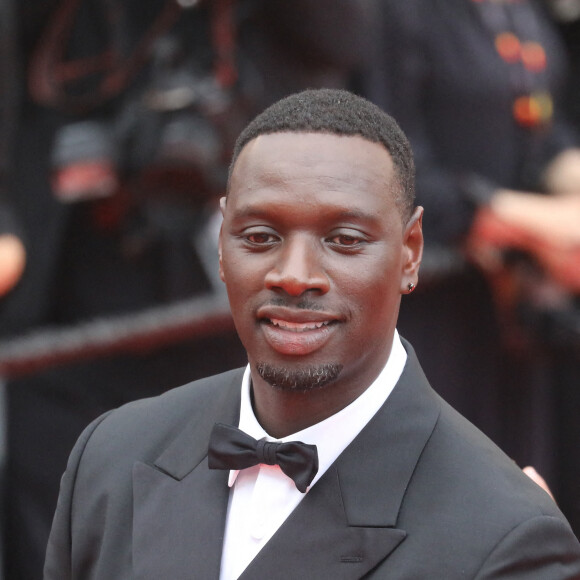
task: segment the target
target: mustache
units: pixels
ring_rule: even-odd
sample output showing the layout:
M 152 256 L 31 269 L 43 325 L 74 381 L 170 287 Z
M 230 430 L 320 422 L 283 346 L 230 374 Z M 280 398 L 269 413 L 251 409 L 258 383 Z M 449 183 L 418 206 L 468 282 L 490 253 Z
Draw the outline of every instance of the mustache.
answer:
M 306 299 L 302 298 L 297 302 L 292 301 L 285 297 L 278 297 L 269 301 L 266 306 L 274 306 L 291 308 L 295 308 L 312 311 L 324 311 L 324 307 L 320 304 L 311 300 Z

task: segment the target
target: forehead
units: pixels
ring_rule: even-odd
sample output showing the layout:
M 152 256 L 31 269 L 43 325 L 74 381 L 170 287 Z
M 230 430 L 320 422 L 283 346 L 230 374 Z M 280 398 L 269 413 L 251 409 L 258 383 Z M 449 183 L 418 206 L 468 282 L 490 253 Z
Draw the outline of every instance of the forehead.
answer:
M 273 197 L 277 193 L 292 193 L 294 198 L 302 196 L 305 204 L 313 197 L 326 197 L 336 200 L 347 195 L 351 197 L 350 205 L 360 204 L 375 196 L 375 203 L 391 205 L 394 197 L 393 190 L 395 174 L 391 156 L 382 144 L 372 142 L 359 136 L 344 136 L 322 133 L 276 133 L 258 136 L 244 147 L 234 165 L 229 185 L 228 204 L 233 196 L 238 201 L 251 193 L 262 193 L 261 198 L 270 193 Z

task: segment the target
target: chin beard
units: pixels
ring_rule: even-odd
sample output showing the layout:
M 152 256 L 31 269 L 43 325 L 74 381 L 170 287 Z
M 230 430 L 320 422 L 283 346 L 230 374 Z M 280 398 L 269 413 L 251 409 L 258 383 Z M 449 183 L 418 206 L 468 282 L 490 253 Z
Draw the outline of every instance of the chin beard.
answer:
M 298 369 L 293 369 L 281 367 L 276 367 L 267 363 L 258 363 L 257 370 L 262 379 L 263 379 L 274 388 L 282 391 L 305 392 L 320 388 L 337 379 L 343 367 L 339 364 L 326 364 Z

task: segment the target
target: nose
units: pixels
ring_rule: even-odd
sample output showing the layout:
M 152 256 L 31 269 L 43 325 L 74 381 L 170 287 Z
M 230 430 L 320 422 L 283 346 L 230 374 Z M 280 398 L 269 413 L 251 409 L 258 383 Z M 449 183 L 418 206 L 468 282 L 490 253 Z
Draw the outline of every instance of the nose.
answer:
M 266 287 L 271 290 L 281 290 L 292 296 L 299 296 L 308 291 L 314 291 L 320 294 L 324 294 L 329 291 L 330 281 L 322 266 L 321 255 L 322 250 L 317 243 L 305 236 L 296 236 L 285 240 L 276 256 L 276 262 L 267 274 L 265 280 Z

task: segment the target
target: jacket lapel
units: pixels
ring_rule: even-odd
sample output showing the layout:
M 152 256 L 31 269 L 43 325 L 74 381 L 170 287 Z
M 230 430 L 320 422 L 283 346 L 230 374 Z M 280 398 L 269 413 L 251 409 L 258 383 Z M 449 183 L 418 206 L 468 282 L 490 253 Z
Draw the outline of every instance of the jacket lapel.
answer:
M 399 514 L 406 490 L 422 451 L 436 424 L 440 409 L 438 399 L 429 386 L 410 345 L 405 344 L 409 355 L 405 371 L 386 403 L 306 496 L 296 509 L 247 568 L 239 580 L 247 580 L 259 578 L 293 579 L 297 577 L 297 569 L 304 569 L 311 578 L 332 578 L 348 580 L 362 577 L 383 561 L 406 538 L 406 532 L 396 527 Z
M 217 420 L 236 425 L 238 418 L 242 372 L 232 374 L 230 384 L 214 384 L 215 396 L 205 397 L 202 404 L 193 409 L 191 418 L 186 426 L 152 465 L 136 462 L 133 471 L 134 510 L 133 525 L 133 564 L 134 578 L 140 580 L 157 580 L 162 577 L 176 580 L 196 578 L 218 579 L 229 490 L 227 483 L 228 472 L 209 469 L 207 463 L 207 447 L 212 427 Z
M 288 519 L 241 575 L 240 580 L 254 580 L 260 578 L 275 578 L 279 580 L 294 580 L 299 577 L 310 578 L 330 578 L 341 580 L 360 578 L 398 546 L 405 536 L 405 531 L 385 527 L 351 526 L 345 514 L 339 478 L 336 468 L 331 468 L 312 489 Z

